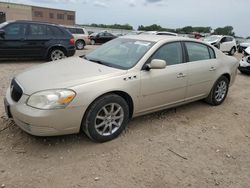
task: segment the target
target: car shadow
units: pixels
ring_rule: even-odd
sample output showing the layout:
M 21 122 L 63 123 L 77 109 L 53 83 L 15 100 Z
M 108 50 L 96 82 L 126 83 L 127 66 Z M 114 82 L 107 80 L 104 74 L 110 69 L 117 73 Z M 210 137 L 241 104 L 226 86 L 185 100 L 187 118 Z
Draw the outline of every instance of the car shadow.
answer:
M 43 137 L 33 136 L 21 130 L 12 120 L 8 120 L 6 118 L 5 126 L 12 125 L 6 130 L 6 134 L 13 135 L 13 140 L 11 144 L 13 149 L 17 145 L 26 148 L 27 144 L 32 145 L 43 150 L 49 151 L 51 147 L 55 148 L 59 148 L 62 150 L 66 150 L 69 148 L 80 146 L 83 147 L 92 147 L 98 145 L 103 145 L 100 143 L 98 143 L 91 140 L 82 132 L 76 134 L 59 136 L 47 137 Z M 168 121 L 168 118 L 175 119 L 177 115 L 182 116 L 188 111 L 195 109 L 199 111 L 209 106 L 205 102 L 201 101 L 197 101 L 192 103 L 173 108 L 168 109 L 152 113 L 135 118 L 131 120 L 127 127 L 124 131 L 118 138 L 106 143 L 108 145 L 116 143 L 125 142 L 126 139 L 130 139 L 131 133 L 133 133 L 132 137 L 144 130 L 142 129 L 147 129 L 146 124 L 152 128 L 157 125 L 154 123 L 160 120 Z M 171 127 L 172 125 L 168 124 L 170 125 L 166 125 L 166 129 L 170 131 L 175 130 L 175 128 Z M 146 133 L 149 130 L 145 130 Z M 121 141 L 116 141 L 120 139 Z

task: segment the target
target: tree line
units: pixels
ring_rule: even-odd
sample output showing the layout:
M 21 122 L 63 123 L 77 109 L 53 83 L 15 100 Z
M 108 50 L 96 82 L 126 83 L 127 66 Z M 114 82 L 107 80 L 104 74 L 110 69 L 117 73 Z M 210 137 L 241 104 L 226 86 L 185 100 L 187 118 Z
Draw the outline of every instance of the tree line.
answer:
M 234 29 L 232 26 L 219 27 L 214 30 L 210 27 L 198 27 L 186 26 L 182 28 L 173 29 L 161 27 L 160 25 L 155 24 L 147 26 L 141 25 L 140 25 L 137 30 L 146 31 L 166 31 L 170 32 L 187 34 L 195 32 L 202 33 L 212 33 L 218 35 L 228 35 L 235 36 Z M 128 30 L 132 30 L 134 29 L 133 26 L 132 26 L 128 24 L 109 24 L 111 25 L 103 24 L 97 24 L 93 23 L 89 25 L 83 25 L 86 26 L 103 28 L 120 29 Z
M 197 27 L 187 26 L 182 28 L 172 29 L 168 28 L 164 28 L 159 25 L 155 24 L 148 26 L 139 25 L 138 30 L 149 31 L 166 31 L 170 32 L 179 33 L 187 34 L 195 32 L 202 33 L 212 33 L 218 35 L 228 35 L 235 36 L 234 29 L 232 26 L 219 27 L 217 28 L 213 31 L 211 27 Z

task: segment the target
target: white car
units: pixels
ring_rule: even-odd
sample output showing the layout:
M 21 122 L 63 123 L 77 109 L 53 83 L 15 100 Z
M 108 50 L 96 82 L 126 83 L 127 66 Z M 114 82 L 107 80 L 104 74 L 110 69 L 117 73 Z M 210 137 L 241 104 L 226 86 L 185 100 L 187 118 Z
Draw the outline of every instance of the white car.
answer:
M 64 26 L 64 28 L 68 30 L 70 32 L 71 32 L 75 40 L 75 45 L 77 50 L 80 50 L 84 49 L 85 46 L 90 44 L 89 34 L 88 33 L 86 29 L 81 27 L 68 26 Z
M 238 48 L 238 52 L 240 53 L 244 52 L 244 50 L 248 48 L 249 46 L 250 48 L 250 39 L 248 39 L 243 42 L 239 44 Z
M 241 73 L 248 73 L 249 75 L 250 71 L 250 47 L 246 48 L 248 49 L 245 49 L 243 58 L 242 59 L 240 62 L 239 68 L 238 68 Z
M 176 33 L 171 32 L 159 31 L 147 31 L 140 34 L 145 35 L 161 35 L 174 36 L 178 36 L 178 34 Z
M 237 47 L 236 41 L 234 37 L 230 36 L 218 35 L 211 35 L 211 36 L 204 38 L 204 41 L 216 47 L 221 50 L 221 51 L 229 54 L 230 55 L 234 55 L 236 51 Z
M 31 134 L 41 136 L 48 136 L 77 133 L 82 130 L 93 140 L 100 142 L 108 141 L 117 137 L 125 128 L 131 118 L 161 110 L 181 105 L 198 100 L 204 99 L 211 105 L 221 105 L 226 98 L 229 88 L 233 84 L 237 74 L 238 62 L 236 58 L 227 56 L 217 49 L 205 43 L 199 41 L 181 37 L 163 36 L 130 35 L 117 38 L 101 46 L 83 57 L 74 57 L 44 64 L 34 67 L 16 75 L 7 91 L 5 102 L 6 111 L 9 117 L 13 119 L 20 128 Z

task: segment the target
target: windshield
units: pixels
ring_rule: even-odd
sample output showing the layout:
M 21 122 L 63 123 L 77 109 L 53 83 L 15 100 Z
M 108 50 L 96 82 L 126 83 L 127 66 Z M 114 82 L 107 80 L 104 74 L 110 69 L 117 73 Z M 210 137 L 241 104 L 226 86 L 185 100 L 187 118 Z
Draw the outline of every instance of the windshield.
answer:
M 204 41 L 211 42 L 219 40 L 219 39 L 222 37 L 218 36 L 213 35 L 215 36 L 210 36 L 205 38 Z
M 0 24 L 0 29 L 6 25 L 8 24 L 8 22 L 4 22 Z
M 145 54 L 154 44 L 153 42 L 144 41 L 131 39 L 118 38 L 111 41 L 103 45 L 85 56 L 85 59 L 98 63 L 117 68 L 126 70 L 130 68 L 131 68 L 138 63 L 138 62 Z

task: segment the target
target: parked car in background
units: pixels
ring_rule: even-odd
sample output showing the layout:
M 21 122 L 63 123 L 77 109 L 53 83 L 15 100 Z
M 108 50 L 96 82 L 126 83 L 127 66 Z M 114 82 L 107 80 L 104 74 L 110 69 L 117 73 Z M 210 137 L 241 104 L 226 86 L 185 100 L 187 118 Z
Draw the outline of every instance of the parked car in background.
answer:
M 241 53 L 247 48 L 250 47 L 250 39 L 248 39 L 238 45 L 238 52 Z
M 6 110 L 9 117 L 13 119 L 20 128 L 33 135 L 48 136 L 77 133 L 83 130 L 88 137 L 97 142 L 104 142 L 116 138 L 125 128 L 131 118 L 202 99 L 214 106 L 222 104 L 228 93 L 229 88 L 234 82 L 237 74 L 238 60 L 233 57 L 227 56 L 217 49 L 208 44 L 196 40 L 178 37 L 135 35 L 120 37 L 105 44 L 83 57 L 75 57 L 52 63 L 43 64 L 16 75 L 7 91 L 5 102 Z
M 75 55 L 75 45 L 74 38 L 72 34 L 62 27 L 57 25 L 45 23 L 30 21 L 11 21 L 0 24 L 0 58 L 40 58 L 52 60 L 56 60 Z
M 240 62 L 239 68 L 238 68 L 241 73 L 245 73 L 250 74 L 250 47 L 249 47 L 244 50 L 244 54 L 241 61 Z
M 160 35 L 175 36 L 179 36 L 177 35 L 179 34 L 170 32 L 158 31 L 147 31 L 140 34 L 147 35 Z
M 92 45 L 97 44 L 95 43 L 101 44 L 105 43 L 118 37 L 106 31 L 105 32 L 95 33 L 91 34 L 89 38 L 90 38 L 90 41 Z
M 237 49 L 237 47 L 236 40 L 231 36 L 215 35 L 211 35 L 211 36 L 204 38 L 204 41 L 214 46 L 219 49 L 223 52 L 228 53 L 230 55 L 234 55 Z
M 132 31 L 126 34 L 127 35 L 138 35 L 144 32 L 145 31 Z
M 75 41 L 75 45 L 77 50 L 81 50 L 84 49 L 85 46 L 90 44 L 90 41 L 88 31 L 84 28 L 80 27 L 68 26 L 64 26 L 65 28 L 66 29 L 71 32 L 74 37 Z

